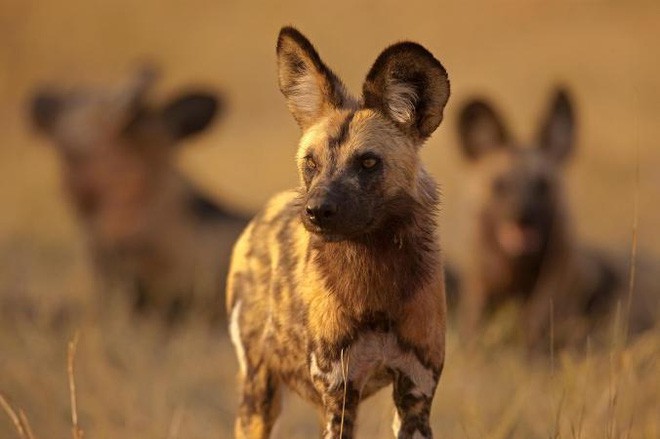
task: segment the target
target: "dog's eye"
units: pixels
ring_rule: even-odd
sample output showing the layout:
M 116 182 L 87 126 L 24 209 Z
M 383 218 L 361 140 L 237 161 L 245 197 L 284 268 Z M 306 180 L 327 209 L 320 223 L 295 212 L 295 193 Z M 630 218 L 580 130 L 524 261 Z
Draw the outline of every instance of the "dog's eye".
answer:
M 305 166 L 310 169 L 316 169 L 317 167 L 317 165 L 313 157 L 306 157 L 305 160 Z
M 361 164 L 362 168 L 367 169 L 367 170 L 375 168 L 378 164 L 379 163 L 379 159 L 378 158 L 369 156 L 370 157 L 365 157 L 361 159 Z

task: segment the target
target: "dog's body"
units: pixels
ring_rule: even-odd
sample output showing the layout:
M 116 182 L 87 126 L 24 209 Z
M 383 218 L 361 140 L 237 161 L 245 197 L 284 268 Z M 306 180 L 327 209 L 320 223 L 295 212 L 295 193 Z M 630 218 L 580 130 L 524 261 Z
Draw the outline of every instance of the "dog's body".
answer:
M 463 274 L 465 286 L 460 296 L 459 323 L 466 337 L 472 340 L 486 312 L 512 299 L 521 303 L 519 328 L 527 344 L 532 348 L 547 349 L 551 341 L 557 346 L 567 346 L 581 343 L 609 318 L 617 300 L 624 304 L 625 271 L 602 253 L 580 247 L 576 244 L 562 182 L 564 164 L 574 148 L 575 115 L 568 93 L 558 90 L 542 122 L 536 141 L 527 147 L 517 144 L 494 109 L 484 101 L 478 100 L 467 104 L 460 115 L 459 130 L 464 154 L 470 163 L 472 182 L 471 260 Z M 632 325 L 648 325 L 639 318 Z
M 143 311 L 154 310 L 171 322 L 183 316 L 182 311 L 193 306 L 205 312 L 217 309 L 224 299 L 224 286 L 232 246 L 247 220 L 231 213 L 204 195 L 179 173 L 174 163 L 176 144 L 186 137 L 204 129 L 212 119 L 218 104 L 214 96 L 204 93 L 193 93 L 181 96 L 162 108 L 153 108 L 144 96 L 153 74 L 144 71 L 124 87 L 92 90 L 77 89 L 66 92 L 49 91 L 38 94 L 33 101 L 32 116 L 37 127 L 54 140 L 61 160 L 64 189 L 86 233 L 104 298 L 113 297 L 116 289 L 128 291 L 137 309 Z M 224 320 L 224 313 L 212 311 L 210 318 Z
M 283 28 L 278 41 L 280 85 L 293 114 L 304 131 L 297 154 L 302 188 L 276 196 L 248 227 L 234 248 L 228 286 L 228 311 L 231 317 L 230 330 L 240 363 L 243 390 L 235 431 L 238 438 L 267 438 L 278 414 L 281 384 L 285 384 L 321 409 L 325 438 L 352 438 L 358 402 L 393 381 L 397 413 L 394 427 L 397 438 L 430 438 L 429 411 L 444 359 L 445 306 L 443 273 L 435 233 L 436 185 L 419 163 L 417 149 L 439 124 L 450 89 L 444 68 L 424 48 L 412 43 L 399 43 L 383 52 L 367 77 L 362 104 L 348 96 L 336 76 L 324 65 L 308 40 L 293 28 Z

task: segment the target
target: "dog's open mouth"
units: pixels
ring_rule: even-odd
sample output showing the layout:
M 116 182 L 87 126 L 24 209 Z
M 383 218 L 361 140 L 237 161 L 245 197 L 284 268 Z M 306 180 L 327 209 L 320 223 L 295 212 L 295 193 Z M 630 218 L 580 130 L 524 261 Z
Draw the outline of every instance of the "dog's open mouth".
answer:
M 497 232 L 497 239 L 502 249 L 511 256 L 522 256 L 532 254 L 541 250 L 542 242 L 542 238 L 540 230 L 536 226 L 524 225 L 514 222 L 505 222 L 498 227 Z

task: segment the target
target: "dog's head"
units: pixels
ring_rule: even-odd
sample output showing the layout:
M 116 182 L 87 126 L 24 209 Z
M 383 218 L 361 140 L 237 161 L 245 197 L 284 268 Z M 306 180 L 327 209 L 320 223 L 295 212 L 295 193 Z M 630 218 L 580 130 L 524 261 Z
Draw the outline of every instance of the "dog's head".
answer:
M 475 100 L 465 105 L 460 113 L 458 129 L 464 157 L 471 163 L 482 187 L 479 213 L 483 233 L 502 251 L 510 257 L 530 256 L 542 252 L 550 238 L 555 218 L 563 207 L 561 178 L 563 165 L 570 156 L 574 146 L 575 130 L 575 120 L 574 111 L 568 93 L 560 89 L 555 92 L 548 109 L 541 121 L 537 135 L 531 142 L 522 143 L 515 140 L 496 110 L 484 100 Z
M 298 167 L 303 190 L 300 216 L 307 230 L 327 240 L 341 240 L 358 238 L 394 223 L 409 220 L 411 204 L 427 196 L 421 192 L 429 189 L 418 153 L 422 144 L 437 128 L 443 117 L 443 111 L 449 97 L 449 83 L 446 71 L 430 52 L 416 43 L 404 42 L 390 46 L 379 55 L 364 82 L 362 99 L 357 100 L 348 93 L 340 80 L 323 62 L 310 42 L 297 30 L 287 27 L 281 30 L 277 46 L 280 89 L 286 98 L 289 109 L 303 131 L 297 155 Z
M 170 169 L 175 147 L 183 138 L 201 131 L 208 126 L 218 108 L 218 99 L 212 94 L 205 92 L 186 93 L 162 105 L 154 105 L 147 100 L 147 92 L 154 80 L 155 72 L 151 69 L 144 69 L 119 87 L 96 88 L 79 88 L 64 90 L 44 89 L 34 94 L 30 108 L 32 121 L 37 130 L 51 139 L 55 145 L 61 162 L 65 189 L 78 214 L 93 230 L 99 239 L 108 243 L 130 239 L 144 227 L 152 201 L 163 191 L 162 178 Z

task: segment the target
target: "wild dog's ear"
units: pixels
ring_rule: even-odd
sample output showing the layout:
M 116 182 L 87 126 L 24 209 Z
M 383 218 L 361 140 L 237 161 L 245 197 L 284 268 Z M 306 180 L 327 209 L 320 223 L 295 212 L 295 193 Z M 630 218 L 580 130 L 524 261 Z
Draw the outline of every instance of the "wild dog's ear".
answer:
M 558 162 L 562 162 L 569 157 L 574 147 L 575 137 L 575 118 L 574 111 L 570 96 L 566 89 L 562 88 L 558 88 L 555 92 L 548 111 L 541 124 L 539 135 L 539 147 Z
M 391 120 L 418 143 L 429 137 L 442 121 L 444 108 L 450 95 L 450 87 L 447 73 L 443 66 L 430 52 L 420 45 L 412 42 L 402 42 L 391 46 L 383 51 L 376 60 L 366 78 L 363 88 L 364 106 L 379 111 Z
M 288 108 L 302 129 L 306 129 L 313 124 L 328 111 L 348 105 L 354 105 L 353 99 L 348 95 L 341 81 L 323 62 L 309 40 L 293 27 L 285 27 L 280 30 L 277 45 L 278 70 L 279 86 L 287 101 Z
M 222 109 L 222 102 L 216 95 L 206 92 L 193 92 L 179 96 L 166 105 L 162 112 L 162 118 L 166 126 L 176 140 L 195 134 L 204 130 Z
M 462 110 L 460 111 L 458 123 L 458 131 L 464 155 L 470 160 L 478 160 L 485 153 L 501 148 L 507 147 L 509 140 L 509 135 L 502 119 L 491 105 L 484 100 L 478 99 L 474 99 L 463 106 Z
M 64 106 L 64 98 L 58 94 L 52 91 L 43 90 L 38 92 L 32 97 L 29 110 L 32 123 L 40 132 L 51 135 Z

